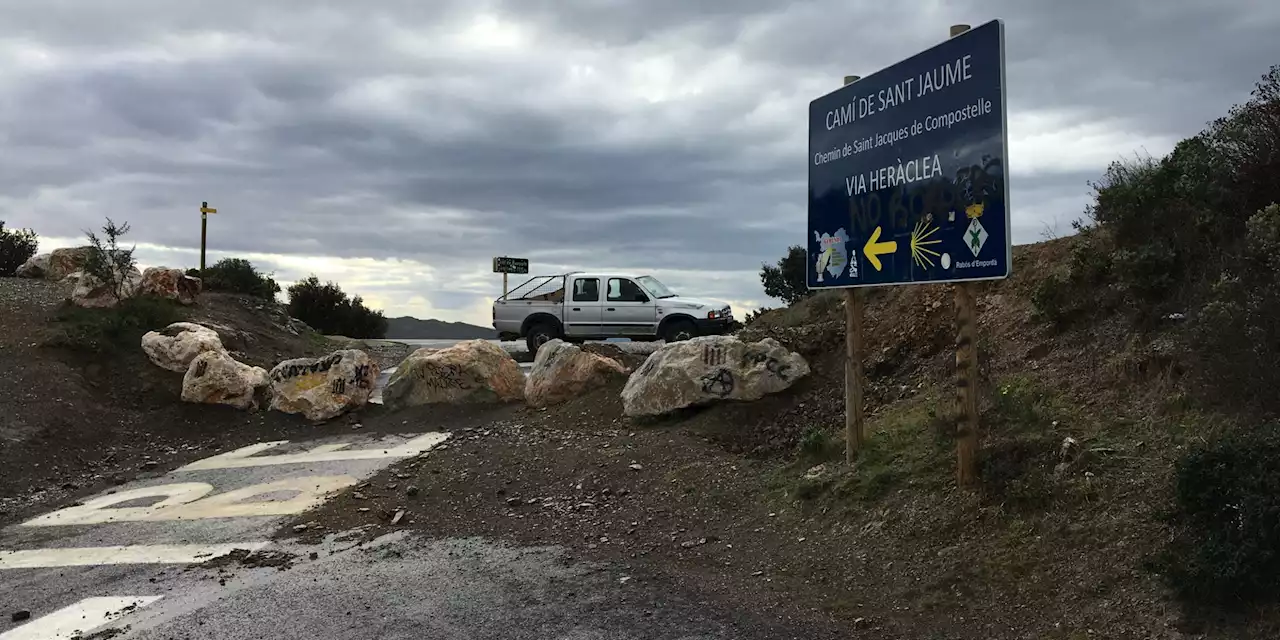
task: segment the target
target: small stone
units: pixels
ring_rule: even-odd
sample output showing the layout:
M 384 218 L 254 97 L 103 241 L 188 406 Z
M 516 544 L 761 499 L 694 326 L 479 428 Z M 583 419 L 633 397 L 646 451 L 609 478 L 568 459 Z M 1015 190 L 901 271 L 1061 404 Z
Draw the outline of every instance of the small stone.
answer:
M 619 579 L 620 584 L 625 584 L 629 582 L 632 578 L 629 576 L 624 576 Z
M 418 487 L 414 486 L 410 486 L 406 488 L 406 495 L 410 496 L 414 496 L 418 495 L 419 491 L 420 491 Z
M 360 429 L 364 426 L 360 423 L 356 423 L 351 426 L 352 430 Z
M 308 524 L 300 524 L 293 527 L 293 531 L 298 532 L 305 532 L 308 528 Z
M 364 507 L 360 508 L 356 510 L 361 513 L 365 513 L 370 511 L 370 508 Z
M 365 495 L 362 493 L 357 491 L 352 494 L 353 499 L 359 500 L 363 500 L 367 499 Z
M 13 613 L 11 617 L 13 622 L 20 622 L 28 620 L 31 616 L 30 612 L 26 610 L 22 610 Z
M 405 514 L 405 510 L 398 510 L 395 514 L 390 523 L 393 526 L 398 524 L 403 518 Z
M 683 542 L 679 545 L 683 548 L 688 549 L 695 547 L 698 544 L 694 541 L 687 541 Z
M 317 560 L 319 556 L 320 555 L 316 552 L 310 552 L 308 556 L 310 560 Z
M 143 462 L 140 466 L 141 469 L 148 470 L 156 468 L 158 466 L 158 462 L 153 460 L 148 460 Z
M 768 515 L 768 517 L 772 518 L 777 516 L 778 515 L 774 512 L 770 512 Z
M 763 571 L 756 571 L 751 574 L 754 577 L 758 577 L 763 575 Z
M 517 497 L 511 497 L 506 500 L 506 504 L 509 506 L 520 506 L 523 502 L 523 500 Z
M 642 465 L 638 463 L 633 463 L 629 465 L 629 468 L 634 471 L 638 471 L 643 469 Z

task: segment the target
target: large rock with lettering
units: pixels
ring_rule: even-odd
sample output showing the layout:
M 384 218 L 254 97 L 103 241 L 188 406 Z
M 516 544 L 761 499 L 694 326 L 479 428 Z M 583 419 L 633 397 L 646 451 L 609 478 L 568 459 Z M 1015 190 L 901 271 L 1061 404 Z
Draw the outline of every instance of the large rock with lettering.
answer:
M 617 361 L 607 357 L 586 351 L 577 346 L 556 339 L 546 343 L 540 347 L 525 385 L 525 400 L 530 406 L 541 407 L 562 403 L 593 389 L 603 386 L 612 380 L 621 378 L 627 374 L 627 369 Z
M 201 291 L 202 284 L 201 279 L 188 275 L 179 269 L 164 267 L 153 267 L 146 269 L 142 274 L 141 287 L 141 294 L 174 300 L 184 305 L 191 305 L 195 303 Z
M 116 282 L 107 282 L 91 274 L 83 271 L 76 281 L 70 299 L 77 306 L 89 308 L 106 308 L 113 307 L 123 300 L 134 297 L 139 292 L 142 281 L 142 274 L 137 268 L 132 266 L 125 270 L 113 267 L 113 278 Z
M 688 407 L 727 400 L 750 401 L 785 390 L 810 372 L 810 367 L 798 353 L 791 352 L 770 337 L 751 344 L 732 336 L 704 336 L 685 341 L 667 344 L 650 355 L 642 366 L 629 377 L 621 395 L 626 415 L 634 417 L 660 415 Z
M 176 372 L 185 372 L 189 370 L 191 362 L 204 352 L 226 352 L 217 331 L 195 323 L 179 322 L 170 325 L 159 331 L 151 331 L 144 335 L 141 341 L 142 348 L 150 360 L 158 366 Z
M 273 368 L 269 375 L 272 389 L 271 408 L 285 413 L 300 414 L 313 421 L 327 420 L 368 403 L 380 372 L 378 365 L 363 351 L 350 349 L 337 351 L 324 358 L 302 358 L 285 361 Z
M 184 402 L 228 405 L 239 409 L 256 410 L 270 390 L 268 374 L 264 368 L 250 366 L 236 361 L 224 351 L 204 351 L 192 360 L 184 377 L 181 397 Z
M 451 404 L 519 401 L 524 397 L 525 376 L 516 362 L 504 349 L 486 340 L 470 340 L 445 349 L 421 349 L 411 354 L 396 369 L 383 392 L 384 405 L 392 409 L 429 404 Z

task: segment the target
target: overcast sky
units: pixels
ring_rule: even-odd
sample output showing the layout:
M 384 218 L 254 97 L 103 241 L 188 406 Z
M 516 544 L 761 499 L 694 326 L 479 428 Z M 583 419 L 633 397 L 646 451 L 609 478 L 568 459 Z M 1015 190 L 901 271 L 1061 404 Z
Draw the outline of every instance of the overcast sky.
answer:
M 1065 234 L 1088 200 L 1088 185 L 1113 159 L 1142 150 L 1158 156 L 1248 95 L 1256 79 L 1279 60 L 1280 4 L 1269 0 L 1089 0 L 773 1 L 759 0 L 222 0 L 9 0 L 0 5 L 0 220 L 41 233 L 43 250 L 76 244 L 106 216 L 130 222 L 143 264 L 198 265 L 200 201 L 220 210 L 210 221 L 210 262 L 225 256 L 246 256 L 287 283 L 313 272 L 389 313 L 489 324 L 489 303 L 502 286 L 489 261 L 494 254 L 529 257 L 536 273 L 587 267 L 653 271 L 679 291 L 727 300 L 740 310 L 778 304 L 763 296 L 757 273 L 762 261 L 777 261 L 788 245 L 804 243 L 808 102 L 836 87 L 844 74 L 866 75 L 944 39 L 949 24 L 1006 20 L 1012 205 L 1016 243 L 1038 242 L 1049 228 Z

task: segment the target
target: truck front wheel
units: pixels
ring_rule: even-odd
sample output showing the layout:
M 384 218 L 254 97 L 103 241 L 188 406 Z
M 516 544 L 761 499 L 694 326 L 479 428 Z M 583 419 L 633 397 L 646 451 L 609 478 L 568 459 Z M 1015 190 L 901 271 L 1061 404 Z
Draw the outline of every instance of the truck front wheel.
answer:
M 547 342 L 558 337 L 558 332 L 555 327 L 545 323 L 540 323 L 531 327 L 528 332 L 526 340 L 527 347 L 530 353 L 536 356 L 538 349 Z
M 664 327 L 662 334 L 663 339 L 669 343 L 687 340 L 691 339 L 697 336 L 697 328 L 692 322 L 685 320 L 677 320 L 671 322 Z

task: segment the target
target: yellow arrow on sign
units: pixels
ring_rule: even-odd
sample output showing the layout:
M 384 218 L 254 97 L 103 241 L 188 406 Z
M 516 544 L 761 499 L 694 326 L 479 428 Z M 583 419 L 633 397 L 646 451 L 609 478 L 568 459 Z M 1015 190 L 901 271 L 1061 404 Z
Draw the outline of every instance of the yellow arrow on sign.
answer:
M 217 213 L 217 209 L 215 208 L 202 207 L 201 210 L 200 208 L 201 213 Z
M 874 230 L 864 246 L 864 254 L 872 266 L 878 271 L 882 271 L 882 264 L 879 258 L 880 255 L 893 254 L 897 249 L 897 241 L 878 242 L 881 232 L 881 227 L 877 226 Z

